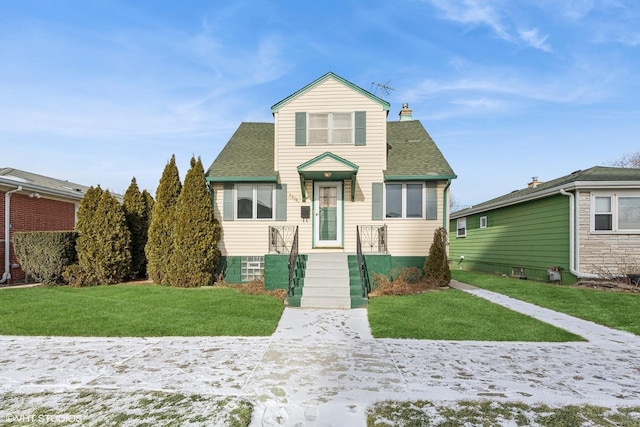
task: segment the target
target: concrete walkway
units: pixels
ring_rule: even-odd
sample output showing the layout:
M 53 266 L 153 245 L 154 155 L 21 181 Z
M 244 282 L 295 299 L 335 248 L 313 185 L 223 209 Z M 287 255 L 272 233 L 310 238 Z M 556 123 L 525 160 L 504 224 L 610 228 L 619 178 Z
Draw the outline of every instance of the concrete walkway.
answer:
M 590 403 L 608 406 L 637 405 L 640 400 L 640 387 L 636 384 L 640 373 L 640 338 L 547 310 L 500 295 L 454 282 L 452 286 L 568 330 L 586 338 L 589 342 L 565 343 L 487 342 L 372 339 L 365 310 L 286 309 L 274 335 L 266 338 L 62 338 L 0 337 L 0 391 L 26 392 L 47 391 L 59 392 L 78 389 L 107 389 L 123 391 L 150 390 L 247 397 L 256 403 L 252 426 L 365 426 L 366 408 L 373 402 L 388 399 L 446 401 L 477 399 L 506 400 L 557 405 Z

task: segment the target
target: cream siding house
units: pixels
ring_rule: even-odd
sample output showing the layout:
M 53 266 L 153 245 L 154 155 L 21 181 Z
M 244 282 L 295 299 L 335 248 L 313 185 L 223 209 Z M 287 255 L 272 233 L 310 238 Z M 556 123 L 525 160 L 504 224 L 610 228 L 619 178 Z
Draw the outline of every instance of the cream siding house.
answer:
M 207 171 L 207 179 L 212 190 L 215 214 L 222 226 L 221 248 L 227 281 L 246 281 L 265 274 L 266 287 L 282 287 L 282 271 L 276 257 L 290 254 L 296 235 L 298 254 L 331 253 L 356 254 L 359 230 L 362 252 L 382 256 L 369 262 L 379 270 L 389 270 L 395 265 L 422 265 L 430 246 L 434 231 L 439 227 L 448 227 L 448 187 L 455 174 L 419 121 L 412 120 L 411 112 L 405 104 L 398 121 L 387 121 L 390 103 L 332 73 L 328 73 L 272 106 L 274 123 L 242 123 Z

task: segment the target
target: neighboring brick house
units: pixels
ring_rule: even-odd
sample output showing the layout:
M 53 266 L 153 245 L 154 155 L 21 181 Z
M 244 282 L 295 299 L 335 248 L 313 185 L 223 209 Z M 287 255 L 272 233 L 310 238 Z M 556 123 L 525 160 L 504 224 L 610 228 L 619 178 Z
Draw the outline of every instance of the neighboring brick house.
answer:
M 26 280 L 25 274 L 20 267 L 14 253 L 11 241 L 11 235 L 16 232 L 25 231 L 54 231 L 73 230 L 75 226 L 77 208 L 88 187 L 77 184 L 11 168 L 0 168 L 0 257 L 2 268 L 0 272 L 0 283 L 4 285 Z
M 585 170 L 576 171 L 566 176 L 542 183 L 534 179 L 528 187 L 451 214 L 450 255 L 454 265 L 473 270 L 499 273 L 541 280 L 549 279 L 572 283 L 582 278 L 594 278 L 619 275 L 640 274 L 640 169 L 596 166 Z

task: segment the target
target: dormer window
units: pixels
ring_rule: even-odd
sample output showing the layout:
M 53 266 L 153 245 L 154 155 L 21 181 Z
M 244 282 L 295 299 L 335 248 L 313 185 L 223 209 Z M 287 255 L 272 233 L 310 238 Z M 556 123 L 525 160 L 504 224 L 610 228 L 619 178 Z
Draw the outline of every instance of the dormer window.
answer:
M 309 125 L 308 130 L 309 134 L 309 145 L 344 144 L 353 144 L 353 113 L 342 113 L 309 113 Z

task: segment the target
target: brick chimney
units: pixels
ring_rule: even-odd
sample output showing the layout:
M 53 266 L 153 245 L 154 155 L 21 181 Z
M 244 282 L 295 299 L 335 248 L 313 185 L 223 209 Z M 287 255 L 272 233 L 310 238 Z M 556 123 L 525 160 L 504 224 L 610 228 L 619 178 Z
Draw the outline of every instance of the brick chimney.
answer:
M 538 177 L 534 177 L 536 176 L 532 177 L 532 181 L 529 183 L 528 184 L 528 188 L 535 188 L 539 186 L 543 182 L 538 181 Z
M 408 108 L 408 103 L 403 103 L 399 115 L 399 120 L 402 121 L 408 121 L 413 120 L 412 117 L 412 110 Z

